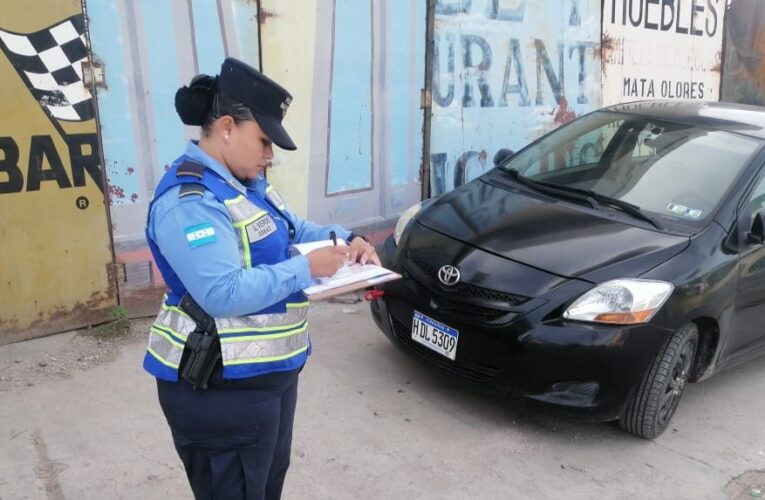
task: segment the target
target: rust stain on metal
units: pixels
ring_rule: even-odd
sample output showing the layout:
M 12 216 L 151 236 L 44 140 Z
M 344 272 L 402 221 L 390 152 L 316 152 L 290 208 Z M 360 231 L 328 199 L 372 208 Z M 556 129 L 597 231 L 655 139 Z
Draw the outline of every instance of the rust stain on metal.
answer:
M 754 75 L 755 81 L 760 88 L 763 87 L 765 80 L 765 29 L 758 31 L 753 45 L 754 51 L 758 57 L 758 63 L 755 69 Z
M 258 15 L 259 15 L 259 24 L 265 24 L 266 21 L 270 19 L 274 19 L 278 17 L 278 15 L 270 11 L 261 8 Z
M 18 330 L 19 326 L 18 325 L 18 320 L 14 318 L 9 320 L 0 320 L 0 332 L 5 331 L 11 331 Z M 0 345 L 2 342 L 0 339 Z
M 125 199 L 125 193 L 123 188 L 112 184 L 107 184 L 107 191 L 109 195 L 110 200 L 117 199 Z
M 564 97 L 560 99 L 558 110 L 555 113 L 553 121 L 557 124 L 562 125 L 569 122 L 573 120 L 577 117 L 576 113 L 568 108 L 568 104 L 567 99 Z
M 611 36 L 606 33 L 604 33 L 601 42 L 601 52 L 605 52 L 610 51 L 614 49 L 614 40 Z
M 111 320 L 110 310 L 115 303 L 115 291 L 111 289 L 93 293 L 87 302 L 78 302 L 70 307 L 58 307 L 46 313 L 40 313 L 37 319 L 24 328 L 19 328 L 18 321 L 14 320 L 0 322 L 0 345 L 62 332 L 88 325 L 99 324 Z
M 108 291 L 94 292 L 87 302 L 78 302 L 70 307 L 58 307 L 43 317 L 35 321 L 30 324 L 30 329 L 40 326 L 40 322 L 50 322 L 54 323 L 63 321 L 72 317 L 83 318 L 91 317 L 96 310 L 104 307 L 104 302 L 109 302 L 113 297 L 113 292 Z
M 600 46 L 600 54 L 602 62 L 611 62 L 609 63 L 619 62 L 614 60 L 617 56 L 616 52 L 618 52 L 621 47 L 621 40 L 617 38 L 611 37 L 608 33 L 604 32 L 601 39 Z

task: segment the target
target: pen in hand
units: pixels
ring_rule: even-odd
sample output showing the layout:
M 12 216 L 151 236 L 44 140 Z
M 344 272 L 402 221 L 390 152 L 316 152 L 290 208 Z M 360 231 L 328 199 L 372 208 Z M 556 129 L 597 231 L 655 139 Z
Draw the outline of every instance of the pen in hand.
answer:
M 329 236 L 330 234 L 330 238 L 332 241 L 334 246 L 337 246 L 337 239 L 335 231 L 330 231 Z

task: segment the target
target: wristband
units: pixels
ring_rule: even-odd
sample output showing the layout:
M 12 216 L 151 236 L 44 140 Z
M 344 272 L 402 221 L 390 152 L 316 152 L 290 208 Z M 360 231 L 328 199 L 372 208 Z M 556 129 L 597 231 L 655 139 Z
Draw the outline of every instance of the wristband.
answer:
M 354 238 L 360 238 L 364 240 L 365 242 L 369 243 L 369 240 L 364 236 L 363 235 L 351 232 L 351 233 L 347 239 L 346 242 L 350 245 Z

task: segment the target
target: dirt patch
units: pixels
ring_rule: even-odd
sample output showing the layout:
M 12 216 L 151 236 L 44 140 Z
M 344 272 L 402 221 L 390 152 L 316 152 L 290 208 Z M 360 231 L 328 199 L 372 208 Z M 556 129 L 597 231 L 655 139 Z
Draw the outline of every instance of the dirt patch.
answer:
M 731 480 L 725 487 L 723 491 L 727 499 L 740 500 L 763 497 L 765 494 L 765 470 L 752 470 L 744 473 Z
M 0 361 L 0 393 L 21 389 L 54 379 L 69 378 L 78 371 L 84 371 L 114 359 L 122 346 L 139 342 L 146 342 L 153 318 L 145 318 L 130 320 L 122 318 L 105 324 L 62 335 L 70 335 L 66 342 L 53 342 L 47 339 L 35 339 L 41 344 L 36 348 Z M 12 348 L 12 344 L 3 348 Z

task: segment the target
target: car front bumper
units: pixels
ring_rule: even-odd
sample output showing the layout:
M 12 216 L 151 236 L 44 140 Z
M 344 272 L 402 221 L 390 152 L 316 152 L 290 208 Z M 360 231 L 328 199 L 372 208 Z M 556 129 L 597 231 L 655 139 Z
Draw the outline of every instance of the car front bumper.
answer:
M 654 325 L 612 326 L 567 321 L 560 318 L 560 302 L 553 300 L 542 301 L 542 305 L 528 313 L 511 317 L 506 321 L 481 322 L 459 314 L 441 314 L 433 305 L 430 293 L 404 272 L 404 279 L 383 284 L 377 287 L 385 294 L 371 303 L 371 311 L 375 322 L 392 343 L 423 361 L 464 379 L 497 387 L 503 392 L 537 401 L 563 410 L 565 414 L 592 421 L 607 421 L 619 418 L 626 404 L 672 332 Z M 411 334 L 413 314 L 416 310 L 459 331 L 459 338 L 454 361 L 412 340 Z M 389 249 L 385 265 L 391 265 Z

